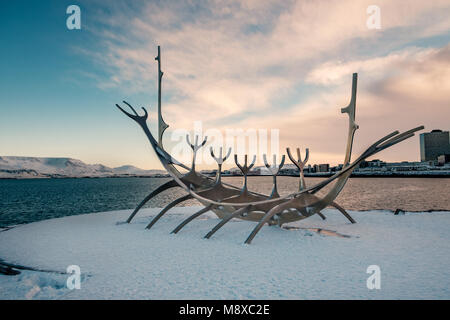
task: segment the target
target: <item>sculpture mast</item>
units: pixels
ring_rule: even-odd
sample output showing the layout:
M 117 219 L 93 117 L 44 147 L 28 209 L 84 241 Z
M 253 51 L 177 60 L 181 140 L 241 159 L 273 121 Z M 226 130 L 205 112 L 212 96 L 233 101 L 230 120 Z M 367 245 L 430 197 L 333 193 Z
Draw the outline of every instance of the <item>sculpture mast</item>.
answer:
M 357 73 L 353 73 L 352 80 L 352 88 L 351 101 L 347 107 L 341 109 L 341 113 L 347 113 L 349 117 L 349 127 L 347 145 L 344 163 L 343 166 L 344 167 L 350 164 L 352 149 L 354 136 L 355 132 L 359 127 L 355 122 L 356 101 L 357 81 Z
M 158 145 L 163 149 L 162 140 L 163 135 L 164 131 L 168 128 L 168 126 L 164 121 L 162 117 L 161 108 L 161 85 L 163 73 L 161 70 L 161 61 L 160 46 L 158 46 L 158 54 L 156 58 L 154 59 L 158 61 Z

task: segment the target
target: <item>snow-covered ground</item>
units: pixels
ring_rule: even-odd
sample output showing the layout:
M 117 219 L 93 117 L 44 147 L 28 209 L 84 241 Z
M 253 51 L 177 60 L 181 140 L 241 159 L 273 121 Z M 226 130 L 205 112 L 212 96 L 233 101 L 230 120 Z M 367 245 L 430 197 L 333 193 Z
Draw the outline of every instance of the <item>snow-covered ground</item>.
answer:
M 242 244 L 256 223 L 236 220 L 226 225 L 209 240 L 202 238 L 219 220 L 214 214 L 208 213 L 190 223 L 176 235 L 169 232 L 187 216 L 199 208 L 192 207 L 174 208 L 148 231 L 143 228 L 159 209 L 144 209 L 131 224 L 116 224 L 129 216 L 130 210 L 65 217 L 23 225 L 0 233 L 0 258 L 7 262 L 43 269 L 63 271 L 70 265 L 79 265 L 82 274 L 81 289 L 69 290 L 66 286 L 67 274 L 25 271 L 16 276 L 0 275 L 0 299 L 228 299 L 450 299 L 450 212 L 412 213 L 396 216 L 386 211 L 350 212 L 359 223 L 352 225 L 334 209 L 325 210 L 326 222 L 315 216 L 300 222 L 289 225 L 305 228 L 325 228 L 351 237 L 339 237 L 304 229 L 289 230 L 265 226 L 250 245 Z M 379 265 L 381 272 L 381 289 L 368 290 L 366 283 L 368 277 L 367 268 L 371 265 Z

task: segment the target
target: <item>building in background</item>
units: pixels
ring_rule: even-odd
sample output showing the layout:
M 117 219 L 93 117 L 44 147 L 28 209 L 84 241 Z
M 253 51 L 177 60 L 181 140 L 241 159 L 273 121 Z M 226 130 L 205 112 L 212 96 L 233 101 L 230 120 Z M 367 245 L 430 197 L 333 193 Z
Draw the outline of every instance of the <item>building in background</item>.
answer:
M 329 164 L 315 164 L 314 166 L 315 172 L 328 172 L 330 171 L 330 167 Z
M 368 161 L 364 160 L 359 164 L 359 168 L 377 168 L 384 167 L 386 166 L 386 162 L 384 162 L 378 159 Z
M 424 161 L 437 160 L 440 155 L 450 154 L 450 142 L 449 131 L 433 130 L 428 133 L 424 133 L 420 134 L 420 151 L 421 161 L 424 162 Z
M 450 163 L 450 154 L 445 154 L 438 157 L 438 165 L 441 166 L 446 165 L 444 164 Z

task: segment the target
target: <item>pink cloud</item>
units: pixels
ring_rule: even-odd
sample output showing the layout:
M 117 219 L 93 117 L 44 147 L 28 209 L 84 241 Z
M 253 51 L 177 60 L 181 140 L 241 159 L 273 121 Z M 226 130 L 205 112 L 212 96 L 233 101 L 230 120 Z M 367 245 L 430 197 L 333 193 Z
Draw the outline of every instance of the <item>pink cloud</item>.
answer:
M 195 120 L 203 119 L 206 125 L 225 131 L 226 126 L 220 124 L 222 119 L 233 117 L 236 127 L 269 128 L 281 128 L 281 146 L 310 146 L 312 162 L 328 161 L 338 163 L 345 146 L 346 118 L 339 114 L 339 108 L 346 105 L 350 96 L 351 73 L 360 73 L 357 119 L 361 126 L 356 139 L 356 148 L 361 148 L 380 136 L 395 129 L 404 129 L 424 123 L 428 129 L 449 126 L 443 119 L 449 119 L 448 96 L 449 88 L 448 47 L 426 49 L 404 45 L 419 39 L 448 33 L 450 26 L 448 16 L 450 5 L 449 1 L 378 1 L 381 11 L 382 27 L 380 31 L 369 30 L 366 25 L 366 8 L 372 1 L 292 1 L 282 6 L 279 1 L 236 1 L 224 2 L 209 1 L 205 12 L 189 15 L 186 9 L 190 6 L 184 2 L 148 3 L 137 16 L 121 15 L 110 21 L 124 33 L 104 33 L 106 53 L 96 55 L 111 71 L 110 78 L 102 82 L 101 87 L 122 87 L 130 93 L 156 90 L 156 66 L 154 60 L 157 43 L 162 46 L 164 79 L 163 92 L 172 96 L 171 102 L 164 104 L 164 117 L 171 127 L 190 129 Z M 389 160 L 418 159 L 418 141 L 409 141 L 382 156 Z M 308 94 L 294 107 L 277 103 L 306 83 L 321 88 L 314 94 Z M 248 31 L 248 25 L 262 25 L 263 31 Z

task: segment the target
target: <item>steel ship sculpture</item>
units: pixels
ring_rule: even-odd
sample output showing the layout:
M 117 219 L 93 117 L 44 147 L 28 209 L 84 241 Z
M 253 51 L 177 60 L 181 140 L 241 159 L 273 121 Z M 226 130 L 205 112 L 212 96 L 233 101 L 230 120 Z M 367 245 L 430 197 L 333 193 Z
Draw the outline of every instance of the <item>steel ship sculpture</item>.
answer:
M 129 107 L 131 112 L 127 111 L 116 103 L 116 105 L 123 113 L 135 121 L 143 130 L 162 165 L 170 175 L 172 179 L 155 189 L 142 200 L 126 221 L 130 223 L 137 213 L 150 199 L 167 190 L 175 187 L 184 189 L 187 194 L 166 205 L 150 222 L 145 228 L 149 229 L 172 208 L 188 199 L 197 199 L 204 207 L 183 221 L 171 232 L 176 234 L 185 226 L 196 218 L 209 211 L 213 211 L 221 221 L 204 236 L 208 239 L 233 218 L 258 222 L 245 241 L 249 245 L 256 235 L 265 224 L 280 226 L 285 223 L 301 220 L 316 214 L 325 219 L 322 210 L 328 206 L 334 207 L 347 219 L 352 223 L 356 222 L 335 200 L 345 185 L 353 170 L 365 159 L 379 152 L 414 136 L 415 132 L 424 129 L 423 125 L 402 133 L 395 131 L 383 137 L 368 147 L 359 157 L 351 161 L 352 149 L 354 136 L 358 126 L 355 122 L 357 79 L 357 74 L 353 73 L 351 99 L 349 105 L 340 111 L 348 115 L 348 136 L 343 167 L 339 172 L 313 186 L 307 187 L 304 178 L 303 170 L 309 156 L 309 149 L 305 148 L 305 156 L 302 161 L 300 149 L 296 150 L 296 159 L 290 149 L 286 149 L 289 158 L 299 171 L 299 189 L 285 196 L 280 196 L 277 189 L 277 176 L 285 161 L 284 154 L 278 164 L 274 154 L 272 165 L 268 163 L 266 155 L 263 155 L 264 162 L 273 178 L 273 187 L 270 195 L 259 194 L 248 189 L 247 184 L 248 174 L 255 163 L 256 156 L 253 156 L 252 162 L 248 165 L 248 158 L 245 154 L 243 165 L 239 161 L 238 156 L 234 154 L 234 160 L 243 175 L 243 186 L 239 188 L 222 182 L 222 165 L 230 157 L 231 147 L 224 155 L 222 147 L 217 150 L 210 147 L 211 155 L 217 163 L 217 170 L 215 178 L 204 175 L 197 171 L 195 165 L 198 150 L 206 144 L 207 136 L 200 144 L 198 135 L 191 141 L 188 135 L 186 140 L 192 150 L 192 163 L 189 167 L 173 158 L 163 147 L 163 134 L 168 126 L 163 119 L 161 111 L 161 85 L 163 74 L 161 70 L 161 55 L 159 45 L 156 59 L 158 63 L 158 135 L 156 140 L 150 131 L 147 122 L 148 115 L 147 110 L 143 108 L 143 115 L 139 115 L 133 107 L 125 101 L 122 102 Z M 320 196 L 316 193 L 332 182 L 335 183 L 324 196 Z M 187 173 L 181 173 L 179 168 L 186 169 Z

